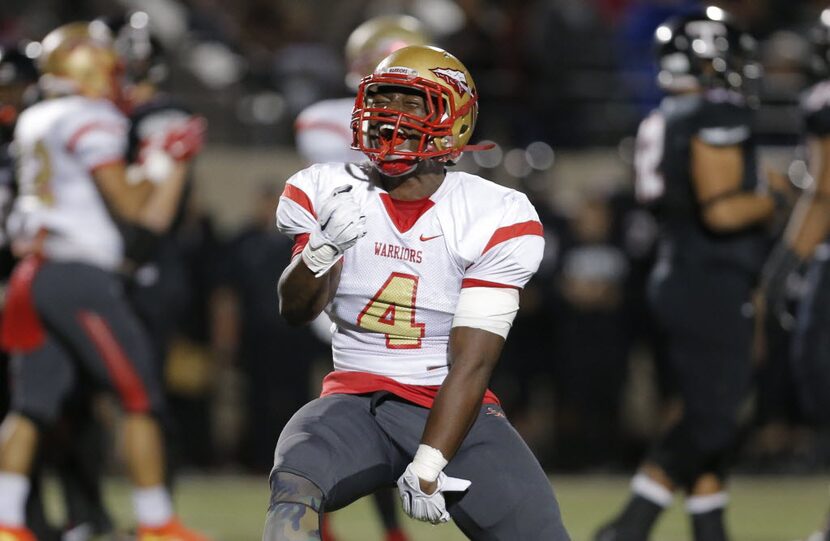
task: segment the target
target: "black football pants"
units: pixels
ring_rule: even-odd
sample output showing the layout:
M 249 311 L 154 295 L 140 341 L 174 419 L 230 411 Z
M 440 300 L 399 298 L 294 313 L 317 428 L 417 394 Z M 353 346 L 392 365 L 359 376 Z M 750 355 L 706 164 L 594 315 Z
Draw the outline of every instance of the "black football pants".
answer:
M 752 374 L 751 350 L 753 331 L 753 314 L 750 302 L 754 279 L 745 272 L 723 267 L 685 264 L 659 267 L 652 277 L 649 299 L 667 348 L 668 362 L 683 404 L 682 418 L 656 443 L 650 460 L 662 467 L 678 486 L 690 489 L 698 477 L 712 472 L 722 478 L 725 474 L 728 456 L 737 438 L 739 410 L 747 396 Z

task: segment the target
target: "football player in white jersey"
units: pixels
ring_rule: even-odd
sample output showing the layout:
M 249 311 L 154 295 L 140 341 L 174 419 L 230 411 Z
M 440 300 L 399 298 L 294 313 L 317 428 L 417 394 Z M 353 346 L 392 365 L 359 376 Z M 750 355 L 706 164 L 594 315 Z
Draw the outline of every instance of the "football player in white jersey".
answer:
M 4 436 L 0 444 L 0 537 L 14 541 L 35 539 L 24 526 L 24 505 L 30 487 L 28 479 L 41 428 L 54 422 L 65 398 L 82 378 L 113 389 L 124 408 L 125 460 L 133 484 L 139 539 L 203 541 L 204 537 L 183 527 L 173 513 L 171 498 L 164 486 L 162 436 L 155 417 L 163 407 L 162 391 L 147 338 L 127 305 L 116 271 L 125 263 L 125 255 L 146 248 L 169 224 L 182 183 L 128 182 L 123 158 L 127 143 L 127 120 L 115 105 L 120 95 L 118 76 L 120 68 L 105 24 L 78 22 L 58 27 L 44 38 L 39 63 L 44 100 L 21 114 L 14 133 L 19 165 L 19 194 L 8 223 L 14 253 L 23 260 L 16 266 L 10 282 L 2 331 L 3 346 L 13 354 L 12 409 L 0 428 Z M 199 143 L 173 133 L 165 146 L 181 168 Z
M 355 96 L 324 100 L 311 105 L 299 114 L 295 123 L 295 137 L 297 150 L 307 164 L 334 162 L 359 162 L 367 159 L 363 153 L 351 148 L 352 139 L 351 120 Z M 345 84 L 356 93 L 361 80 L 368 75 L 381 60 L 396 50 L 411 45 L 425 45 L 431 42 L 427 30 L 418 19 L 406 15 L 382 15 L 368 19 L 352 31 L 347 40 L 345 48 L 345 58 L 348 69 Z M 394 490 L 390 488 L 380 490 L 374 494 L 374 500 L 384 527 L 386 541 L 406 541 L 407 537 L 398 523 Z M 323 313 L 311 323 L 315 334 L 325 341 L 330 342 L 331 320 Z M 334 539 L 327 521 L 324 519 L 322 528 L 324 541 Z
M 367 159 L 362 153 L 352 148 L 351 116 L 355 100 L 354 96 L 324 100 L 313 104 L 302 111 L 295 120 L 295 139 L 298 152 L 308 164 L 332 162 L 355 162 Z M 345 58 L 348 69 L 346 80 L 347 87 L 356 93 L 361 80 L 372 72 L 376 65 L 388 55 L 400 48 L 412 45 L 426 45 L 430 43 L 430 37 L 424 25 L 414 17 L 403 15 L 384 15 L 368 19 L 352 31 L 347 40 L 345 48 Z
M 336 510 L 381 487 L 397 484 L 406 514 L 436 524 L 453 520 L 470 539 L 516 540 L 568 540 L 551 485 L 535 457 L 508 421 L 487 384 L 518 308 L 519 291 L 538 268 L 544 245 L 541 223 L 526 196 L 473 175 L 445 170 L 468 147 L 477 115 L 477 92 L 470 73 L 455 57 L 437 47 L 411 46 L 392 53 L 360 84 L 352 121 L 353 145 L 369 157 L 370 164 L 331 163 L 314 165 L 288 179 L 277 213 L 278 228 L 296 239 L 295 256 L 279 280 L 280 311 L 289 322 L 305 325 L 325 309 L 335 323 L 332 339 L 334 370 L 324 379 L 322 395 L 298 411 L 279 436 L 270 482 L 272 491 L 263 540 L 319 540 L 319 516 L 323 511 Z

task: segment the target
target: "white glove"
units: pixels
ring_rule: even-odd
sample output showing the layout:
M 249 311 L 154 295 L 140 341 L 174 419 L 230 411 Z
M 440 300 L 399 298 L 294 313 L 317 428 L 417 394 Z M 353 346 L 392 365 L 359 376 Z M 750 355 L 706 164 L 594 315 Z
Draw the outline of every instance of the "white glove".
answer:
M 404 512 L 411 517 L 416 519 L 434 524 L 446 523 L 451 519 L 447 510 L 443 492 L 457 491 L 462 492 L 468 489 L 471 484 L 469 480 L 449 477 L 441 471 L 438 475 L 437 487 L 434 493 L 430 495 L 426 494 L 421 490 L 419 477 L 413 472 L 413 465 L 411 462 L 397 482 Z
M 318 277 L 322 276 L 342 257 L 344 252 L 351 247 L 361 238 L 366 235 L 366 217 L 350 192 L 352 185 L 343 185 L 336 188 L 319 209 L 317 227 L 311 232 L 308 242 L 302 252 L 302 258 L 307 267 Z

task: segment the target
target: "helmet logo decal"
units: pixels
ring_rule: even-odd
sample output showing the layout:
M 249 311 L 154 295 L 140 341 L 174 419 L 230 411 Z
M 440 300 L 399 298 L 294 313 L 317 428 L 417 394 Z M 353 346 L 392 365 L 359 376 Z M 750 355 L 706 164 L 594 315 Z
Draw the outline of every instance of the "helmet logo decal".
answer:
M 468 83 L 464 72 L 450 68 L 431 68 L 430 70 L 438 77 L 452 86 L 458 94 L 463 94 L 465 93 L 472 96 L 473 93 Z

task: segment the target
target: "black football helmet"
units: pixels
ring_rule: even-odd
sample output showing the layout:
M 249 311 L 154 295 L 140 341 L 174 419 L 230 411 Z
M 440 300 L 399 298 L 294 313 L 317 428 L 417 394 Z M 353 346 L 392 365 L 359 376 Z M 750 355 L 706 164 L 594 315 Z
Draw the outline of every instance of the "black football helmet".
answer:
M 823 10 L 817 23 L 809 30 L 808 37 L 810 44 L 810 55 L 808 61 L 808 73 L 814 82 L 830 78 L 830 7 Z
M 142 11 L 131 11 L 121 15 L 101 19 L 109 27 L 114 39 L 114 47 L 124 65 L 124 74 L 127 82 L 132 83 L 148 82 L 157 85 L 165 81 L 169 72 L 161 43 L 151 34 L 151 23 L 149 15 Z
M 709 6 L 701 10 L 668 19 L 655 30 L 655 44 L 658 63 L 658 84 L 663 89 L 672 92 L 679 92 L 701 88 L 725 88 L 748 94 L 761 75 L 760 65 L 755 61 L 756 41 L 752 36 L 738 28 L 728 13 L 716 6 Z

